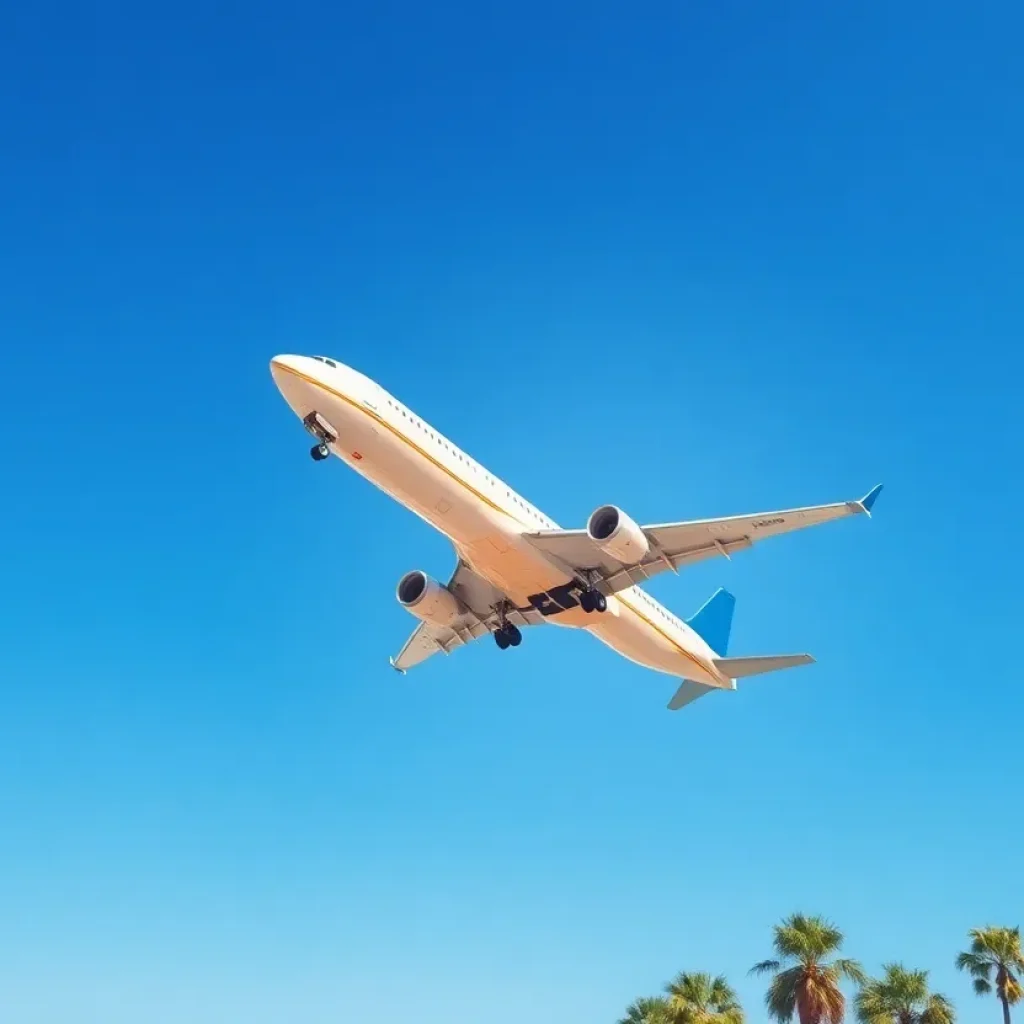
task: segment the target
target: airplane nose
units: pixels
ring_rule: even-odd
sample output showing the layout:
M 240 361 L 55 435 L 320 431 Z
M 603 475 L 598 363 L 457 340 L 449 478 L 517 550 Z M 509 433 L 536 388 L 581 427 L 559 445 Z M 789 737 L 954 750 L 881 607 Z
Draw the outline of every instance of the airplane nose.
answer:
M 282 377 L 292 371 L 297 371 L 301 357 L 293 355 L 283 354 L 272 358 L 270 362 L 270 371 L 275 383 L 280 383 Z

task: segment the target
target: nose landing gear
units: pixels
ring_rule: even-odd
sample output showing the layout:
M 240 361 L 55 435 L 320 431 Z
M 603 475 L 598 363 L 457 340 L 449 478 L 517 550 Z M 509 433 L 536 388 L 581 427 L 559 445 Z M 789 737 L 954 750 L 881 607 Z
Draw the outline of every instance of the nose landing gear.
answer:
M 306 430 L 316 438 L 317 442 L 310 450 L 310 454 L 313 460 L 318 462 L 327 459 L 331 454 L 329 445 L 337 441 L 337 434 L 328 422 L 318 413 L 314 411 L 304 417 L 303 424 Z

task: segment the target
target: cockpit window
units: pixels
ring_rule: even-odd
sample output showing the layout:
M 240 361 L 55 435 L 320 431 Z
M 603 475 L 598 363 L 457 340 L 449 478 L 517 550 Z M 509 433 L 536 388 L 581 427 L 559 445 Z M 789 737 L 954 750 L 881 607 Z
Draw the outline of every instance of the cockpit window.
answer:
M 317 355 L 311 356 L 315 360 L 320 361 L 334 368 L 337 368 L 337 363 L 331 359 L 323 356 Z
M 323 362 L 325 361 L 324 357 L 315 355 L 311 357 L 315 360 Z

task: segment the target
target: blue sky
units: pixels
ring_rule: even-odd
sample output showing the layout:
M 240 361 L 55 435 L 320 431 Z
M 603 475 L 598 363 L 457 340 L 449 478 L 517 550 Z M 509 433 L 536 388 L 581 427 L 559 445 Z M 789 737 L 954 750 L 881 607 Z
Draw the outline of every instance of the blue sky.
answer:
M 651 4 L 629 16 L 622 5 L 375 5 L 373 12 L 300 3 L 10 5 L 1 39 L 0 330 L 3 355 L 0 642 L 0 1003 L 7 1018 L 34 1024 L 402 1019 L 508 1024 L 607 1020 L 680 968 L 727 972 L 757 1021 L 763 984 L 744 973 L 768 952 L 772 923 L 797 908 L 834 917 L 869 970 L 894 957 L 928 969 L 970 1022 L 995 1019 L 950 966 L 969 926 L 1021 920 L 1021 770 L 1019 483 L 1024 139 L 1019 9 L 1007 4 Z M 673 681 L 634 667 L 583 635 L 542 628 L 504 656 L 485 643 L 401 679 L 387 665 L 414 623 L 392 597 L 399 575 L 419 566 L 444 579 L 454 561 L 445 540 L 339 465 L 314 466 L 301 427 L 272 387 L 267 360 L 279 351 L 326 352 L 365 371 L 566 526 L 613 500 L 642 522 L 694 518 L 856 497 L 885 481 L 873 521 L 847 521 L 655 582 L 651 592 L 685 616 L 721 584 L 737 594 L 734 653 L 812 650 L 819 664 L 667 713 Z

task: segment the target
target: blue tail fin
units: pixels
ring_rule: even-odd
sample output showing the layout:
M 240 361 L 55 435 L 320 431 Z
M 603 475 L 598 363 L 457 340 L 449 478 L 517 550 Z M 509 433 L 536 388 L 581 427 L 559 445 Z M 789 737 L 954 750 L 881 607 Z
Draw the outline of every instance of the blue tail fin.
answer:
M 725 656 L 727 652 L 736 597 L 723 588 L 719 588 L 686 623 L 720 656 Z

